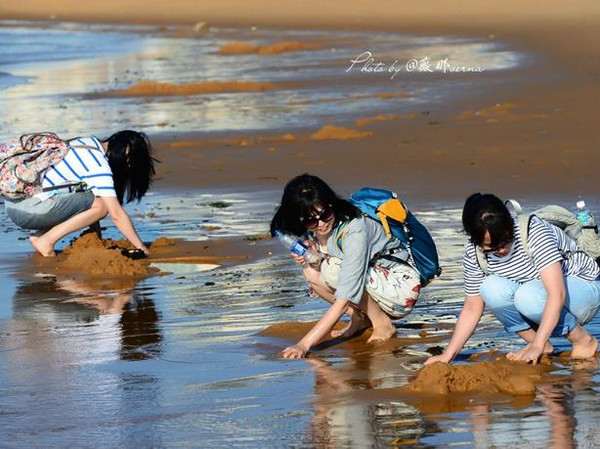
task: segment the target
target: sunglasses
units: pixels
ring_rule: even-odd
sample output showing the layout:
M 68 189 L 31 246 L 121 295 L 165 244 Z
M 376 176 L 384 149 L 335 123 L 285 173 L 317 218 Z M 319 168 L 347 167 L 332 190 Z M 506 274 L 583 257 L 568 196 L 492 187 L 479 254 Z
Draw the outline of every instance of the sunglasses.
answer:
M 482 249 L 483 254 L 497 253 L 502 250 L 505 249 L 515 241 L 514 237 L 494 247 L 487 249 Z
M 317 215 L 313 215 L 307 218 L 301 218 L 300 220 L 306 229 L 313 229 L 317 227 L 320 221 L 324 222 L 324 223 L 328 222 L 333 219 L 334 215 L 334 211 L 332 207 L 328 206 L 321 210 L 321 212 Z

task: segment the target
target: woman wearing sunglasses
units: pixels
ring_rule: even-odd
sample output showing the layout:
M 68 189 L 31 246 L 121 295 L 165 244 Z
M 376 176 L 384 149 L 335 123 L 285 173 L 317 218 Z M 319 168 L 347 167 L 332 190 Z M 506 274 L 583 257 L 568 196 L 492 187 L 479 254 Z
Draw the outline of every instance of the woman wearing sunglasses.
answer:
M 392 321 L 407 315 L 415 304 L 420 288 L 419 274 L 407 263 L 408 253 L 400 241 L 394 238 L 388 239 L 381 224 L 362 215 L 359 209 L 340 197 L 320 178 L 307 174 L 292 179 L 285 187 L 280 205 L 271 221 L 271 235 L 278 231 L 304 237 L 317 250 L 325 256 L 319 266 L 311 266 L 301 257 L 291 254 L 295 261 L 304 266 L 303 273 L 308 281 L 311 292 L 329 302 L 331 306 L 315 326 L 296 344 L 285 349 L 281 355 L 286 358 L 304 358 L 309 350 L 330 332 L 333 337 L 347 338 L 371 326 L 373 330 L 368 342 L 384 341 L 395 335 L 396 329 Z M 344 314 L 350 315 L 350 322 L 340 331 L 332 331 L 333 327 Z M 343 245 L 338 244 L 343 238 Z
M 529 254 L 525 250 L 516 217 L 511 214 L 503 201 L 493 195 L 476 193 L 466 200 L 462 215 L 462 223 L 470 241 L 466 246 L 463 259 L 465 302 L 451 339 L 443 354 L 429 358 L 425 364 L 441 361 L 448 363 L 457 355 L 474 331 L 486 305 L 508 332 L 514 332 L 527 343 L 522 349 L 508 354 L 508 358 L 536 364 L 543 353 L 551 353 L 553 349 L 548 338 L 564 336 L 572 343 L 572 358 L 589 358 L 594 356 L 598 343 L 582 326 L 593 318 L 600 307 L 600 268 L 594 259 L 579 249 L 576 243 L 557 227 L 535 216 L 529 220 L 527 242 Z M 477 246 L 482 253 L 488 266 L 485 272 L 478 261 Z

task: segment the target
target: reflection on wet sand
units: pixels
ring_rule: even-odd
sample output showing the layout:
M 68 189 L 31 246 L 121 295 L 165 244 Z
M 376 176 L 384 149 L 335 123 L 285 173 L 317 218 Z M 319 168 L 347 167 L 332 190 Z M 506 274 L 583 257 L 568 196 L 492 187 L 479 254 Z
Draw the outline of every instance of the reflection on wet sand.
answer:
M 341 447 L 398 447 L 433 444 L 449 440 L 440 435 L 447 433 L 460 433 L 462 437 L 455 434 L 453 440 L 480 448 L 497 447 L 521 441 L 531 447 L 571 448 L 577 446 L 576 435 L 589 435 L 598 433 L 592 417 L 579 418 L 577 400 L 582 390 L 589 387 L 591 376 L 597 367 L 581 366 L 574 370 L 571 379 L 539 385 L 534 395 L 518 396 L 487 394 L 403 396 L 397 388 L 392 390 L 385 388 L 381 373 L 399 372 L 401 358 L 394 354 L 376 351 L 350 355 L 346 362 L 316 357 L 305 359 L 315 373 L 313 406 L 314 412 L 310 430 L 310 444 L 318 448 Z M 524 409 L 534 410 L 517 421 L 513 419 Z M 447 413 L 456 414 L 454 419 L 442 418 Z
M 310 365 L 314 373 L 313 412 L 308 434 L 310 447 L 391 447 L 445 445 L 449 441 L 476 447 L 497 447 L 524 440 L 530 447 L 549 446 L 554 448 L 575 447 L 584 436 L 596 432 L 592 414 L 581 413 L 584 409 L 594 410 L 593 399 L 583 392 L 589 391 L 599 361 L 575 362 L 562 355 L 549 358 L 546 365 L 533 366 L 507 360 L 497 351 L 475 354 L 468 362 L 442 367 L 428 366 L 426 377 L 417 377 L 424 359 L 423 347 L 436 342 L 428 340 L 429 332 L 435 335 L 435 325 L 413 322 L 399 327 L 398 338 L 376 345 L 366 343 L 367 334 L 349 340 L 327 339 L 315 348 L 309 358 L 293 363 Z M 294 340 L 313 323 L 288 323 L 271 325 L 261 333 L 262 337 Z
M 151 296 L 143 294 L 138 294 L 125 306 L 119 323 L 122 329 L 121 352 L 120 356 L 122 360 L 143 360 L 160 356 L 162 349 L 161 345 L 162 341 L 159 324 L 161 316 L 154 303 Z
M 13 324 L 18 330 L 18 335 L 24 335 L 30 344 L 25 343 L 25 352 L 31 355 L 37 355 L 40 351 L 46 354 L 68 354 L 76 358 L 78 354 L 88 360 L 112 350 L 124 360 L 139 360 L 159 355 L 162 338 L 158 324 L 160 320 L 160 314 L 156 309 L 151 293 L 135 290 L 136 282 L 132 279 L 108 279 L 67 277 L 61 278 L 51 276 L 37 282 L 24 284 L 18 287 L 13 300 Z M 29 340 L 31 336 L 47 332 L 48 328 L 54 329 L 55 338 L 45 338 Z M 94 340 L 99 344 L 97 354 L 93 349 Z M 85 354 L 79 353 L 82 345 L 88 347 Z M 83 334 L 89 334 L 89 340 L 82 342 L 80 338 L 86 338 Z
M 65 447 L 67 434 L 80 435 L 75 446 L 131 447 L 130 435 L 122 430 L 121 424 L 159 408 L 160 384 L 153 372 L 136 372 L 118 368 L 119 364 L 159 357 L 163 338 L 160 327 L 161 314 L 156 310 L 152 292 L 137 288 L 133 280 L 59 278 L 48 277 L 37 282 L 23 284 L 17 290 L 13 299 L 13 315 L 9 338 L 14 349 L 4 354 L 3 364 L 6 374 L 3 383 L 9 392 L 5 398 L 5 412 L 14 415 L 14 422 L 19 435 L 4 427 L 3 434 L 27 448 L 40 445 L 39 434 L 44 435 L 43 444 L 48 447 Z M 161 438 L 149 424 L 136 439 L 138 447 L 162 446 Z M 113 429 L 99 438 L 94 436 L 100 428 Z
M 552 385 L 564 399 L 553 400 L 566 417 L 551 419 L 554 407 L 537 393 L 523 396 L 475 392 L 431 397 L 420 393 L 410 397 L 401 389 L 417 372 L 425 358 L 451 336 L 461 295 L 456 263 L 460 255 L 462 236 L 449 227 L 459 213 L 451 209 L 424 216 L 432 223 L 446 258 L 453 258 L 443 276 L 425 293 L 410 317 L 398 323 L 398 338 L 376 345 L 366 343 L 368 332 L 350 341 L 332 339 L 316 347 L 308 361 L 280 360 L 278 352 L 309 328 L 322 311 L 308 295 L 298 268 L 279 246 L 263 246 L 264 241 L 254 239 L 221 248 L 215 241 L 195 242 L 195 251 L 212 244 L 210 251 L 226 254 L 254 251 L 257 256 L 237 264 L 227 263 L 212 271 L 192 270 L 136 282 L 102 277 L 81 279 L 67 274 L 25 279 L 10 302 L 11 309 L 0 316 L 0 371 L 3 375 L 0 408 L 11 419 L 0 422 L 1 435 L 27 447 L 36 447 L 38 435 L 58 447 L 71 440 L 76 446 L 139 447 L 193 446 L 219 447 L 243 437 L 247 447 L 439 447 L 453 443 L 487 448 L 521 440 L 533 447 L 552 445 L 554 440 L 577 445 L 594 440 L 597 433 L 597 368 L 578 369 L 567 359 L 553 357 L 553 366 L 561 380 L 537 385 Z M 245 196 L 202 197 L 191 193 L 171 201 L 163 196 L 149 197 L 150 207 L 159 213 L 168 206 L 177 224 L 165 224 L 160 217 L 143 221 L 150 230 L 166 228 L 165 235 L 181 237 L 208 234 L 256 235 L 271 209 L 263 204 L 255 214 Z M 512 349 L 510 336 L 504 336 L 495 321 L 486 319 L 460 361 L 472 364 L 468 353 L 494 347 L 505 353 Z M 221 210 L 203 205 L 220 200 L 232 205 Z M 202 231 L 207 224 L 219 226 L 218 230 Z M 561 418 L 565 423 L 563 429 L 553 423 Z M 275 257 L 263 257 L 269 249 Z M 182 222 L 194 225 L 182 229 Z
M 370 392 L 377 396 L 377 389 L 389 382 L 389 375 L 393 372 L 399 376 L 398 361 L 391 352 L 364 353 L 357 357 L 353 357 L 341 367 L 318 357 L 308 358 L 307 362 L 313 367 L 315 374 L 314 403 L 314 413 L 310 430 L 311 444 L 319 448 L 339 447 L 360 448 L 396 444 L 400 437 L 404 440 L 403 444 L 413 441 L 424 434 L 424 426 L 414 425 L 418 418 L 417 411 L 408 405 L 399 402 L 377 401 L 366 400 L 364 396 Z M 395 428 L 401 429 L 404 424 L 406 432 L 394 432 Z M 357 398 L 356 393 L 363 397 Z

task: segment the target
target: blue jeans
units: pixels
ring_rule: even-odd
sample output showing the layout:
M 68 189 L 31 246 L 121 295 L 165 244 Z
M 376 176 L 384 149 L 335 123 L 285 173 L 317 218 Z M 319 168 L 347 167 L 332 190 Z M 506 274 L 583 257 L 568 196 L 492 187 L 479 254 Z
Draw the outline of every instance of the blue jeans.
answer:
M 19 201 L 15 201 L 5 200 L 6 211 L 9 218 L 18 226 L 22 228 L 36 230 L 47 230 L 65 221 L 75 215 L 86 210 L 90 209 L 94 201 L 95 197 L 91 191 L 84 191 L 82 192 L 71 192 L 60 193 L 43 200 L 35 196 Z
M 519 332 L 533 327 L 535 329 L 540 322 L 547 299 L 547 292 L 541 280 L 532 281 L 522 284 L 517 283 L 501 277 L 490 275 L 483 282 L 480 289 L 480 293 L 486 305 L 496 317 L 505 327 L 508 332 Z M 600 307 L 600 281 L 588 281 L 570 275 L 566 280 L 566 299 L 558 322 L 552 334 L 553 337 L 563 336 L 571 332 L 577 324 L 582 325 L 590 321 L 596 314 Z

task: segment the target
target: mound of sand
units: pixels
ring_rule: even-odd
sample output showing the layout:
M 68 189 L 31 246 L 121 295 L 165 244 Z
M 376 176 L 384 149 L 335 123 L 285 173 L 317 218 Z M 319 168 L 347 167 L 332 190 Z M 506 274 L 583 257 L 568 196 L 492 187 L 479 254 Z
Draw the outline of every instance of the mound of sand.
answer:
M 406 385 L 403 390 L 408 392 L 442 394 L 474 392 L 497 393 L 505 393 L 515 395 L 533 394 L 535 390 L 535 384 L 542 380 L 542 375 L 549 370 L 549 366 L 544 363 L 535 366 L 521 362 L 512 362 L 503 357 L 495 360 L 462 365 L 451 365 L 440 362 L 425 366 L 419 372 L 416 378 Z
M 120 251 L 125 248 L 130 249 L 131 245 L 124 241 L 102 240 L 94 233 L 85 233 L 64 250 L 62 254 L 57 257 L 57 272 L 68 273 L 74 272 L 96 276 L 100 275 L 107 276 L 147 276 L 157 271 L 140 260 L 133 260 L 123 255 Z
M 515 103 L 498 103 L 490 107 L 482 109 L 476 111 L 472 110 L 467 110 L 461 113 L 458 117 L 461 120 L 477 119 L 486 121 L 488 123 L 497 123 L 501 121 L 511 121 L 520 122 L 534 120 L 544 120 L 548 118 L 548 115 L 543 113 L 527 112 L 523 111 L 523 106 Z
M 273 55 L 290 52 L 307 51 L 320 48 L 319 45 L 311 43 L 305 43 L 294 41 L 285 41 L 265 46 L 258 46 L 245 42 L 231 42 L 224 45 L 219 49 L 219 53 L 223 55 L 241 55 L 248 54 Z
M 407 114 L 403 115 L 395 114 L 379 114 L 372 117 L 367 117 L 359 118 L 355 120 L 355 125 L 359 127 L 370 125 L 377 122 L 384 122 L 403 119 L 407 119 L 408 120 L 416 118 L 416 114 Z
M 398 114 L 381 114 L 371 117 L 367 117 L 359 118 L 355 120 L 355 125 L 359 127 L 366 126 L 376 122 L 382 122 L 394 120 L 400 117 Z
M 367 131 L 359 131 L 348 128 L 341 127 L 337 126 L 327 125 L 309 137 L 313 140 L 339 140 L 358 139 L 365 138 L 373 136 L 373 132 Z
M 195 95 L 234 92 L 259 92 L 276 89 L 278 87 L 275 83 L 264 82 L 242 81 L 206 81 L 182 84 L 164 83 L 151 80 L 143 80 L 126 89 L 114 92 L 114 95 L 131 96 L 151 96 L 174 95 Z
M 256 139 L 260 142 L 294 142 L 297 140 L 295 136 L 294 135 L 290 133 L 286 133 L 286 134 L 274 136 L 265 136 L 267 137 L 260 136 Z

